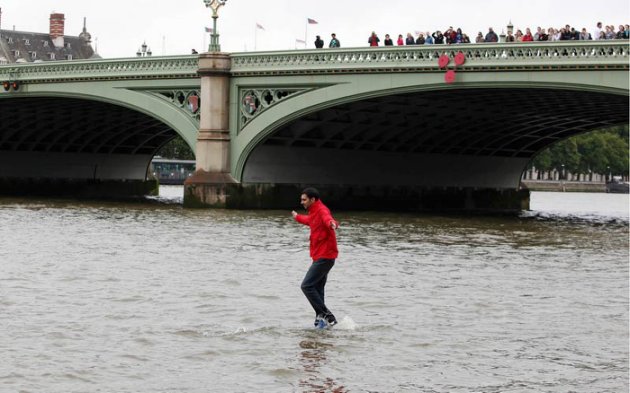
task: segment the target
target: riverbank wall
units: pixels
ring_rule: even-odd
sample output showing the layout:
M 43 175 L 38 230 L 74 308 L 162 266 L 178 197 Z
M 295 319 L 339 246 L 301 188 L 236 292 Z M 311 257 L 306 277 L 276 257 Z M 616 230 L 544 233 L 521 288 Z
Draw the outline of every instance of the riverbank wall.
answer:
M 521 183 L 522 188 L 525 188 L 531 191 L 569 192 L 606 192 L 606 184 L 603 182 L 589 182 L 567 181 L 551 181 L 547 180 L 543 181 L 535 180 L 522 180 Z

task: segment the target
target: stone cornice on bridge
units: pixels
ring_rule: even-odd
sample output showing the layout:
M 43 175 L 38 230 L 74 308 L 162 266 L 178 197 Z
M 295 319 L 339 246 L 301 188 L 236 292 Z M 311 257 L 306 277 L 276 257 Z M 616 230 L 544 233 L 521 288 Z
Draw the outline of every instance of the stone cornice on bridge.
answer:
M 489 44 L 429 45 L 338 49 L 296 50 L 280 52 L 253 52 L 232 54 L 232 76 L 293 75 L 359 73 L 442 72 L 438 65 L 438 58 L 445 53 L 453 59 L 460 52 L 466 56 L 466 63 L 456 69 L 462 71 L 580 70 L 599 69 L 629 69 L 629 42 L 625 40 L 611 41 L 577 41 Z M 451 62 L 449 68 L 453 69 L 455 63 Z
M 129 58 L 69 61 L 49 62 L 22 64 L 13 64 L 0 66 L 0 80 L 15 80 L 26 83 L 66 82 L 87 81 L 122 80 L 153 79 L 188 79 L 199 78 L 197 73 L 198 67 L 198 55 L 186 55 L 184 56 L 174 56 L 142 58 Z

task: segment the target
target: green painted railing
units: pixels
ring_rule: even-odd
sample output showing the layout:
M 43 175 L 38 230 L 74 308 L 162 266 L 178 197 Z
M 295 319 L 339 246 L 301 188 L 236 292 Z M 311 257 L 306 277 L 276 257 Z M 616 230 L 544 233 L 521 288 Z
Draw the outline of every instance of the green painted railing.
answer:
M 24 82 L 60 82 L 94 80 L 156 79 L 191 78 L 198 78 L 197 72 L 198 68 L 198 57 L 194 55 L 180 56 L 106 59 L 28 63 L 9 64 L 0 66 L 0 80 L 16 80 Z
M 408 72 L 439 71 L 438 58 L 445 53 L 452 59 L 461 51 L 467 60 L 459 69 L 471 71 L 534 69 L 594 69 L 602 67 L 608 69 L 629 69 L 629 40 L 608 40 L 603 41 L 575 41 L 493 44 L 431 45 L 364 48 L 305 50 L 237 53 L 232 54 L 232 75 L 239 76 L 308 74 Z M 103 80 L 197 78 L 198 59 L 196 55 L 130 58 L 11 64 L 0 66 L 0 80 L 16 80 L 24 82 L 57 82 Z M 452 60 L 449 67 L 454 68 Z
M 415 72 L 439 70 L 438 58 L 445 54 L 451 57 L 450 68 L 454 67 L 453 58 L 460 52 L 466 56 L 466 64 L 457 68 L 471 71 L 508 68 L 513 69 L 566 69 L 606 67 L 628 69 L 629 40 L 608 40 L 606 41 L 567 41 L 522 43 L 397 46 L 392 47 L 304 50 L 276 52 L 232 53 L 232 73 L 237 76 L 295 74 L 319 74 L 364 72 Z

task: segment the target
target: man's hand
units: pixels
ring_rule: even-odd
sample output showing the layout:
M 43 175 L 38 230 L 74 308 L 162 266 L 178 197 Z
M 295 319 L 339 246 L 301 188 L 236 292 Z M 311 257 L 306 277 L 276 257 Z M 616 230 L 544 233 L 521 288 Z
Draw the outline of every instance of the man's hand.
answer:
M 330 221 L 330 225 L 331 229 L 335 230 L 339 227 L 338 226 L 335 222 L 336 221 Z
M 292 211 L 291 213 L 294 219 L 298 214 L 296 211 Z

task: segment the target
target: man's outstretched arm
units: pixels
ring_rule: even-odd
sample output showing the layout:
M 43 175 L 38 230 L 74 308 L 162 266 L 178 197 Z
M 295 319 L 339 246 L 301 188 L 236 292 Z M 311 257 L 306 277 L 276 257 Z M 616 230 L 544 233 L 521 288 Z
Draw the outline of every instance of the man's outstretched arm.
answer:
M 339 223 L 335 220 L 329 212 L 325 212 L 322 217 L 323 222 L 328 224 L 327 225 L 332 229 L 335 230 L 339 227 Z
M 302 215 L 297 213 L 296 211 L 292 211 L 292 213 L 291 213 L 294 219 L 298 222 L 305 225 L 309 225 L 310 220 L 310 216 L 306 215 Z

